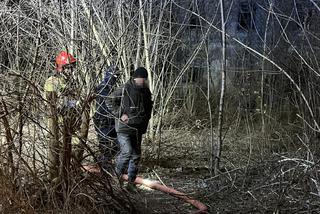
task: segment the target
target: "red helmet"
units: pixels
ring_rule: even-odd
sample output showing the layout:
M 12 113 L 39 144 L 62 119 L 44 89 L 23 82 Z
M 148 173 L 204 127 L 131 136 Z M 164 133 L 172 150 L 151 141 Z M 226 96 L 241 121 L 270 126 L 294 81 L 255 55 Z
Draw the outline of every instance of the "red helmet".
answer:
M 76 62 L 76 60 L 71 54 L 64 51 L 62 51 L 57 55 L 56 60 L 56 68 L 58 72 L 61 72 L 63 67 L 63 66 L 72 64 Z

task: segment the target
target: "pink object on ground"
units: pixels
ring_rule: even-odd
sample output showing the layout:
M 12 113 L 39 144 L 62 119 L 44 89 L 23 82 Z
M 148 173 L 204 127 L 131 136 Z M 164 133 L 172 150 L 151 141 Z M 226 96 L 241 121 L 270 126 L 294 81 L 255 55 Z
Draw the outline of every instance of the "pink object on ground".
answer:
M 206 205 L 205 205 L 199 201 L 192 198 L 186 194 L 178 191 L 174 189 L 163 185 L 156 181 L 153 181 L 141 178 L 142 177 L 137 177 L 135 181 L 136 184 L 140 184 L 150 188 L 153 189 L 158 190 L 162 192 L 167 193 L 177 198 L 179 198 L 183 200 L 192 205 L 198 209 L 196 212 L 192 212 L 195 214 L 206 213 L 208 213 L 208 209 Z M 100 174 L 100 169 L 98 166 L 92 165 L 86 165 L 82 167 L 87 171 L 96 174 Z M 122 176 L 122 179 L 127 181 L 128 179 L 128 174 L 127 176 L 126 174 Z

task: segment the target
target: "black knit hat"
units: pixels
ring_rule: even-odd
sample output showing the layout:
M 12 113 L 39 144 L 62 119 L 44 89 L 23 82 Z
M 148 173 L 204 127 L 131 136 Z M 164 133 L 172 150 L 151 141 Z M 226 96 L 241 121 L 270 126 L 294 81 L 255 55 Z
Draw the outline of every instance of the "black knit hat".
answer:
M 148 74 L 147 70 L 143 67 L 138 67 L 140 68 L 137 68 L 134 72 L 132 76 L 134 78 L 148 78 Z

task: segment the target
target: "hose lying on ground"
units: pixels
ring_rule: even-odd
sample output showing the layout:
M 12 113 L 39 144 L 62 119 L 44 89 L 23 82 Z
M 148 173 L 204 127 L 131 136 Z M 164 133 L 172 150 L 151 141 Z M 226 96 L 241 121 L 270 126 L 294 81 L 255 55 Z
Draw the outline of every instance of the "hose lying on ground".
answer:
M 186 194 L 169 187 L 163 185 L 159 183 L 159 182 L 141 178 L 142 177 L 137 177 L 135 181 L 136 184 L 140 184 L 152 189 L 158 190 L 162 192 L 167 193 L 175 197 L 183 200 L 192 205 L 198 209 L 197 211 L 192 213 L 197 214 L 208 213 L 208 209 L 206 205 L 205 205 L 199 201 L 192 198 Z M 92 173 L 99 174 L 101 173 L 100 169 L 98 166 L 90 165 L 87 165 L 83 166 L 84 169 L 85 170 Z M 128 176 L 123 174 L 122 179 L 127 181 L 128 180 Z

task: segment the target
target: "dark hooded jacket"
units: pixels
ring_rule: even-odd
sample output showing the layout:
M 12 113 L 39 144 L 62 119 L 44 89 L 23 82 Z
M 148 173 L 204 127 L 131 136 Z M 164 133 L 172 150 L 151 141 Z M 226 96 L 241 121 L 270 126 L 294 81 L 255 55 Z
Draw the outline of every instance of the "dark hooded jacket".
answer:
M 115 126 L 118 133 L 141 134 L 147 133 L 146 132 L 149 120 L 151 116 L 152 106 L 153 105 L 151 97 L 151 93 L 148 87 L 143 87 L 135 85 L 134 80 L 130 78 L 130 80 L 111 94 L 108 100 L 108 104 L 116 118 Z M 123 122 L 120 119 L 123 114 L 127 114 L 129 118 L 128 124 Z
M 95 113 L 94 118 L 97 121 L 104 121 L 109 123 L 107 124 L 114 124 L 114 119 L 110 109 L 108 107 L 106 100 L 108 95 L 109 95 L 113 88 L 116 82 L 116 78 L 113 76 L 111 72 L 107 71 L 101 83 L 97 86 L 95 90 L 96 96 L 96 109 Z

